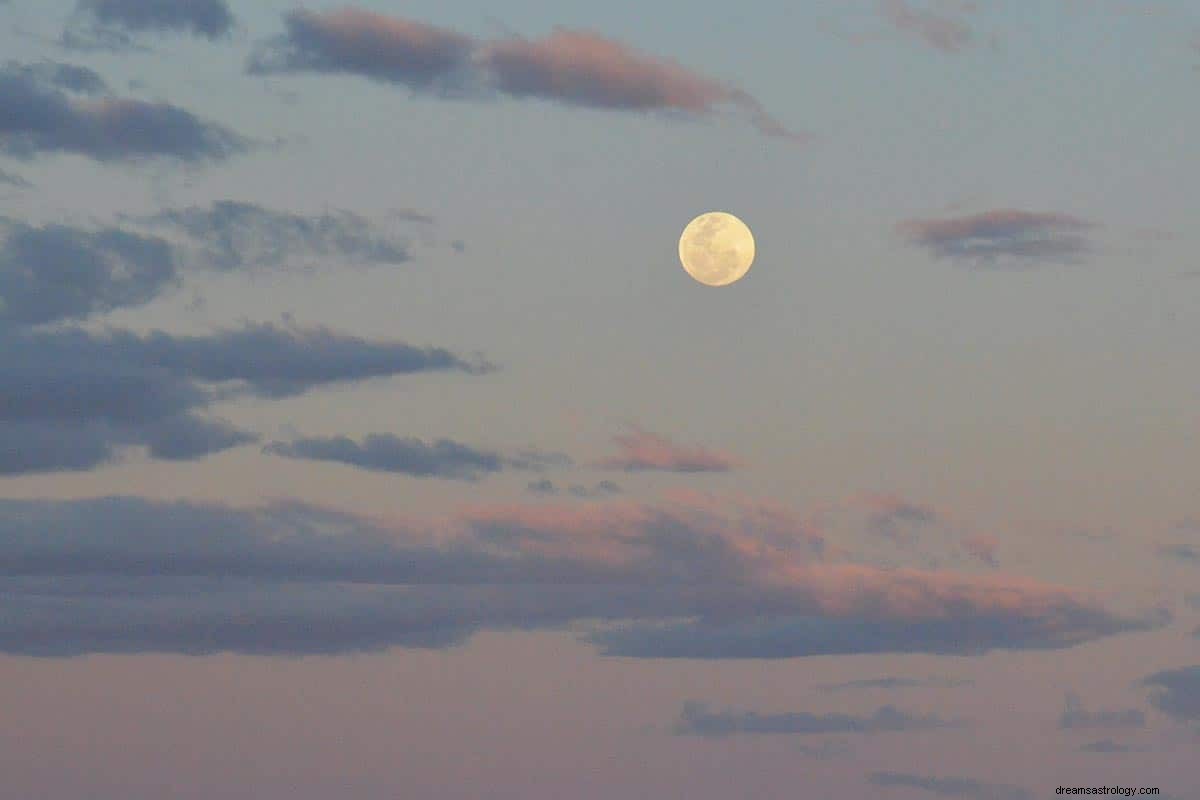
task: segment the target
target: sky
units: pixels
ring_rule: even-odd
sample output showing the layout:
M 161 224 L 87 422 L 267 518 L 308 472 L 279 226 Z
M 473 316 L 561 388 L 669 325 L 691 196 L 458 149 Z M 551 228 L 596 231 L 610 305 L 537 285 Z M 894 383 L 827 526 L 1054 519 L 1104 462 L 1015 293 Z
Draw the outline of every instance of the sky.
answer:
M 1198 103 L 1200 6 L 1181 0 L 739 2 L 306 2 L 279 0 L 0 0 L 0 770 L 6 795 L 31 800 L 174 800 L 780 798 L 1033 800 L 1063 787 L 1158 787 L 1163 798 L 1195 797 L 1200 726 L 1200 384 Z M 677 239 L 691 218 L 714 209 L 738 215 L 754 232 L 757 256 L 745 279 L 718 289 L 694 282 L 679 264 Z

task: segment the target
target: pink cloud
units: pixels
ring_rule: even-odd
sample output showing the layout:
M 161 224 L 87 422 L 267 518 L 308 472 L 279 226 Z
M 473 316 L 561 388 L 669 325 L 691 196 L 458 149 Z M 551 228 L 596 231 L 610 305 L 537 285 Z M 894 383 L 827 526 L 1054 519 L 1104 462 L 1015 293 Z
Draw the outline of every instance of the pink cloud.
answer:
M 619 454 L 602 460 L 596 466 L 627 471 L 638 471 L 655 470 L 677 472 L 724 472 L 734 468 L 735 460 L 727 455 L 701 447 L 681 445 L 663 436 L 635 428 L 630 433 L 614 435 L 613 440 L 618 447 Z

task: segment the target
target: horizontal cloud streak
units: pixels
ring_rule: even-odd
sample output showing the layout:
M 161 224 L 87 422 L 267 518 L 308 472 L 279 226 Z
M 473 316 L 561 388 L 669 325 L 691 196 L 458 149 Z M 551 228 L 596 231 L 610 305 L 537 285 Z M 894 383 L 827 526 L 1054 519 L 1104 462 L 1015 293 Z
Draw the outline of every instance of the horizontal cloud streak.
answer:
M 335 257 L 374 263 L 398 264 L 410 260 L 408 248 L 402 241 L 379 234 L 366 219 L 347 211 L 309 216 L 269 209 L 251 203 L 227 200 L 214 202 L 209 208 L 196 207 L 168 210 L 147 218 L 135 218 L 138 222 L 179 230 L 204 249 L 200 265 L 229 270 L 251 266 L 276 267 L 298 256 Z
M 1021 263 L 1071 262 L 1077 260 L 1091 249 L 1082 233 L 1094 226 L 1082 219 L 1061 213 L 1000 209 L 956 218 L 910 220 L 899 224 L 898 229 L 909 241 L 926 249 L 935 257 L 977 266 L 992 266 Z
M 149 102 L 105 96 L 81 97 L 67 92 L 95 88 L 65 80 L 60 70 L 49 76 L 10 62 L 0 70 L 0 153 L 25 158 L 44 153 L 74 153 L 102 161 L 126 161 L 150 158 L 165 158 L 188 162 L 224 160 L 249 149 L 250 141 L 219 125 L 205 121 L 185 110 L 164 102 Z
M 200 418 L 195 414 L 234 394 L 276 397 L 299 394 L 319 386 L 431 371 L 480 372 L 485 366 L 469 363 L 443 349 L 414 347 L 401 342 L 370 341 L 317 328 L 279 328 L 268 325 L 221 331 L 205 336 L 178 336 L 157 332 L 142 335 L 121 331 L 93 333 L 78 329 L 37 332 L 0 329 L 0 427 L 16 446 L 0 449 L 0 473 L 8 474 L 59 469 L 87 469 L 113 459 L 121 446 L 146 445 L 153 457 L 176 459 L 200 456 L 257 439 L 216 420 Z
M 1159 672 L 1148 677 L 1141 682 L 1143 686 L 1150 687 L 1152 691 L 1150 701 L 1154 706 L 1168 715 L 1180 721 L 1200 721 L 1200 666 L 1191 667 Z
M 361 444 L 347 437 L 309 438 L 273 443 L 265 449 L 269 453 L 289 458 L 336 462 L 369 470 L 408 474 L 414 476 L 475 481 L 484 474 L 501 471 L 507 462 L 497 453 L 481 450 L 447 439 L 440 439 L 428 444 L 414 436 L 403 438 L 388 434 L 374 434 L 366 437 Z
M 234 26 L 234 18 L 225 0 L 78 0 L 77 11 L 88 16 L 99 25 L 136 32 L 182 32 L 213 39 L 229 34 Z
M 558 28 L 539 40 L 514 36 L 489 42 L 418 22 L 349 7 L 326 12 L 298 10 L 285 15 L 285 33 L 260 45 L 246 64 L 252 74 L 311 72 L 351 74 L 443 95 L 474 96 L 493 91 L 513 98 L 532 98 L 597 109 L 635 111 L 674 111 L 706 116 L 726 107 L 746 115 L 759 130 L 769 135 L 801 139 L 767 114 L 758 101 L 744 91 L 696 74 L 679 64 L 640 53 L 616 41 L 591 32 Z
M 874 785 L 884 787 L 903 787 L 919 789 L 943 797 L 967 798 L 967 800 L 1032 800 L 1033 795 L 1025 789 L 1009 785 L 984 783 L 970 779 L 926 776 L 894 772 L 873 772 L 868 779 Z
M 1145 714 L 1136 709 L 1089 711 L 1083 708 L 1080 698 L 1073 693 L 1067 693 L 1064 710 L 1059 719 L 1059 728 L 1064 729 L 1120 729 L 1145 727 Z
M 704 472 L 724 472 L 730 470 L 734 463 L 730 457 L 704 448 L 681 445 L 663 436 L 639 429 L 635 429 L 630 433 L 614 436 L 613 440 L 619 450 L 618 454 L 597 462 L 597 467 L 623 470 L 629 472 L 654 470 L 685 473 Z
M 738 734 L 765 734 L 782 735 L 876 733 L 934 729 L 954 726 L 960 723 L 943 719 L 935 715 L 924 715 L 908 713 L 891 706 L 883 706 L 870 716 L 857 716 L 841 713 L 816 714 L 807 712 L 764 714 L 751 711 L 710 711 L 705 703 L 687 702 L 684 707 L 675 729 L 677 733 L 709 737 L 723 737 Z
M 639 656 L 778 657 L 837 652 L 983 652 L 995 648 L 1063 647 L 1120 632 L 1147 628 L 1153 621 L 1119 618 L 1065 590 L 1017 581 L 913 572 L 900 573 L 824 562 L 820 540 L 780 509 L 747 502 L 533 506 L 474 509 L 443 520 L 386 524 L 294 503 L 244 510 L 194 503 L 157 503 L 128 497 L 85 501 L 0 501 L 0 588 L 12 613 L 0 616 L 0 651 L 44 655 L 138 651 L 327 653 L 402 646 L 449 646 L 480 630 L 557 629 L 585 622 L 607 651 Z M 686 625 L 686 636 L 671 632 L 636 643 L 605 638 L 634 626 L 661 626 Z M 755 654 L 745 641 L 764 634 L 772 646 Z

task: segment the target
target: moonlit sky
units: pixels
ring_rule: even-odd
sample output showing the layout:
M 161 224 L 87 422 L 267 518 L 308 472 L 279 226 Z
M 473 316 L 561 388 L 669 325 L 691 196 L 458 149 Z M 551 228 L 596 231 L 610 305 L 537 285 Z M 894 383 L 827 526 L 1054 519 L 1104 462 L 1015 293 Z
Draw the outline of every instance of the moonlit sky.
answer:
M 350 4 L 267 0 L 0 0 L 0 773 L 4 796 L 34 799 L 685 798 L 798 797 L 1031 800 L 1063 786 L 1158 786 L 1166 798 L 1195 797 L 1200 729 L 1200 389 L 1198 88 L 1200 7 L 1191 2 L 870 0 L 830 3 L 366 1 Z M 753 229 L 758 253 L 748 276 L 729 288 L 701 287 L 680 268 L 676 240 L 687 221 L 709 209 L 733 212 Z

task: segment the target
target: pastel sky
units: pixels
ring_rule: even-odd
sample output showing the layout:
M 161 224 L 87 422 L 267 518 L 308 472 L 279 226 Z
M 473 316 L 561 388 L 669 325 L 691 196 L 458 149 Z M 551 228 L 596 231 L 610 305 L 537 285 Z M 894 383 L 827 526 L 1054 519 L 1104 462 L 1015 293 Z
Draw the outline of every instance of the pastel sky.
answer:
M 28 800 L 780 798 L 1034 800 L 1065 786 L 1157 787 L 1176 800 L 1200 791 L 1200 370 L 1200 158 L 1200 6 L 1187 0 L 598 2 L 193 0 L 0 0 L 0 795 Z M 678 263 L 677 238 L 690 219 L 710 209 L 733 212 L 754 230 L 758 258 L 743 281 L 717 289 L 693 282 Z

